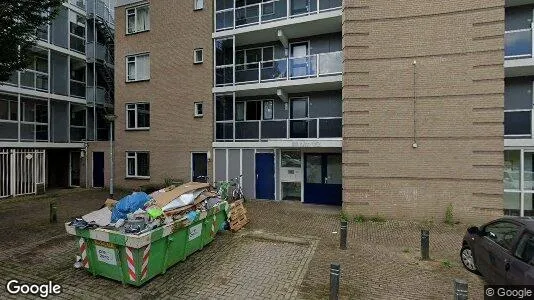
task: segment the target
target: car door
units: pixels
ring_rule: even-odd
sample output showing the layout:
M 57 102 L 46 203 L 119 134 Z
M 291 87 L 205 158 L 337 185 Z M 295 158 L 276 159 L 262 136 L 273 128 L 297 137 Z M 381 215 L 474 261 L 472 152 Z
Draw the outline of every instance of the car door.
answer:
M 508 285 L 534 285 L 534 233 L 529 231 L 525 231 L 518 240 L 517 245 L 514 249 L 514 256 L 508 264 L 507 281 Z
M 474 246 L 476 262 L 478 268 L 486 280 L 494 284 L 506 284 L 507 272 L 508 264 L 513 257 L 511 254 L 511 250 L 517 238 L 520 229 L 520 225 L 509 220 L 500 220 L 491 223 L 483 227 L 482 232 L 482 236 Z

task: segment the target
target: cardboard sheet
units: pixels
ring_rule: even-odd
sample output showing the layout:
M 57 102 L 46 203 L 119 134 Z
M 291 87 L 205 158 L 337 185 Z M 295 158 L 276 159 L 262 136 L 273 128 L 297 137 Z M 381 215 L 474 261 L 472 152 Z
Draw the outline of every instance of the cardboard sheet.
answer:
M 183 194 L 191 192 L 200 189 L 205 189 L 211 186 L 207 183 L 190 182 L 179 186 L 164 193 L 159 194 L 154 197 L 155 203 L 161 208 L 162 208 L 173 200 L 177 198 Z

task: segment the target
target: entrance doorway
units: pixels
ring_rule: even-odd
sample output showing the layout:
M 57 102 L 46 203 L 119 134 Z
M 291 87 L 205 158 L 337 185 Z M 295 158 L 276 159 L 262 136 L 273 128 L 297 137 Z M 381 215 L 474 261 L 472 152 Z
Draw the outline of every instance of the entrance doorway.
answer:
M 191 164 L 191 177 L 193 182 L 207 182 L 207 178 L 208 170 L 207 171 L 208 162 L 207 153 L 203 152 L 201 153 L 192 153 Z
M 80 155 L 80 151 L 71 151 L 70 154 L 70 183 L 69 181 L 70 186 L 79 187 L 80 185 L 80 170 L 81 172 L 80 160 L 81 156 Z
M 93 176 L 93 187 L 98 188 L 104 187 L 104 152 L 93 152 L 93 164 L 92 168 Z
M 331 153 L 322 153 L 318 154 L 305 154 L 304 183 L 304 203 L 311 203 L 333 205 L 341 205 L 342 201 L 342 158 L 341 154 Z
M 255 157 L 256 167 L 256 199 L 267 199 L 274 200 L 275 196 L 274 164 L 274 153 L 256 153 L 256 159 Z

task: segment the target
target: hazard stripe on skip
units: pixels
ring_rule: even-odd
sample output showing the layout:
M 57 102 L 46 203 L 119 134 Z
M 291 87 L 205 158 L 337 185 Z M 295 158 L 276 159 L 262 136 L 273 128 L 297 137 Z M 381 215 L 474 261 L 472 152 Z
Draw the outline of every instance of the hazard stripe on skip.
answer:
M 135 282 L 136 280 L 135 263 L 132 251 L 131 252 L 130 248 L 126 247 L 127 260 L 128 264 L 128 271 L 130 280 Z

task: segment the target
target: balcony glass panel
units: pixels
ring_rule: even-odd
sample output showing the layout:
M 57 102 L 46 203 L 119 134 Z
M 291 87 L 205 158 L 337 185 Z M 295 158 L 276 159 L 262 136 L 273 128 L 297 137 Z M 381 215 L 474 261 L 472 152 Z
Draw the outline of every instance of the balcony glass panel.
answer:
M 519 57 L 523 57 L 532 56 L 532 33 L 531 29 L 524 29 L 526 30 L 514 31 L 505 33 L 505 57 L 510 58 Z
M 236 83 L 257 82 L 259 79 L 259 73 L 258 66 L 259 68 L 259 63 L 249 63 L 251 64 L 240 65 L 236 65 L 236 71 L 235 73 L 236 77 L 235 79 Z
M 70 92 L 71 96 L 79 97 L 81 98 L 85 98 L 86 94 L 86 87 L 84 82 L 80 82 L 71 80 L 70 83 Z
M 254 4 L 256 5 L 252 5 L 243 7 L 236 8 L 235 13 L 235 26 L 238 27 L 256 24 L 259 23 L 259 8 L 260 10 L 259 4 Z
M 341 51 L 337 52 L 325 53 L 318 54 L 319 70 L 319 75 L 323 75 L 338 74 L 342 73 L 343 67 L 343 55 Z
M 81 53 L 85 53 L 85 40 L 81 38 L 71 35 L 70 38 L 70 46 L 71 50 Z
M 310 56 L 294 58 L 289 58 L 289 70 L 291 78 L 308 77 L 316 75 L 317 67 L 317 56 L 314 55 Z
M 232 84 L 233 82 L 233 68 L 232 66 L 229 66 L 225 67 L 216 67 L 216 85 L 223 85 Z
M 278 59 L 278 60 L 263 62 L 261 64 L 261 80 L 263 81 L 276 80 L 287 79 L 287 59 Z
M 71 127 L 70 130 L 70 135 L 71 141 L 80 141 L 85 140 L 86 128 L 84 127 Z
M 262 125 L 261 136 L 262 139 L 287 138 L 287 121 L 285 120 L 275 120 L 271 121 L 262 121 Z
M 85 9 L 85 5 L 86 1 L 84 0 L 69 0 L 69 3 L 76 6 L 81 8 L 84 9 Z
M 18 124 L 15 122 L 1 122 L 0 120 L 0 140 L 16 140 L 18 137 Z
M 317 120 L 313 119 L 311 120 L 290 120 L 290 138 L 316 138 L 317 136 L 317 127 L 316 129 Z
M 319 9 L 320 11 L 332 9 L 336 8 L 340 8 L 342 5 L 342 0 L 319 0 Z
M 219 140 L 233 140 L 233 123 L 217 123 L 216 126 L 216 139 Z
M 518 112 L 505 112 L 504 125 L 505 135 L 531 135 L 531 111 L 520 111 Z
M 20 126 L 20 137 L 21 141 L 34 141 L 35 139 L 35 124 L 28 124 L 22 123 Z
M 48 75 L 46 74 L 30 70 L 26 70 L 21 72 L 21 87 L 29 88 L 38 90 L 43 91 L 48 91 Z
M 216 30 L 222 30 L 226 29 L 233 28 L 234 19 L 234 11 L 232 10 L 228 10 L 224 11 L 220 11 L 216 13 Z
M 262 8 L 261 21 L 263 22 L 267 22 L 276 20 L 284 18 L 287 16 L 287 0 L 276 0 L 274 1 L 270 1 L 262 3 Z
M 235 123 L 236 129 L 236 139 L 245 140 L 255 140 L 259 139 L 259 121 L 247 121 L 245 122 L 237 122 Z
M 5 83 L 13 85 L 18 85 L 18 72 L 13 72 L 10 77 Z
M 35 130 L 36 130 L 35 134 L 37 142 L 38 141 L 48 141 L 48 125 L 36 125 Z
M 341 118 L 338 118 L 334 119 L 319 119 L 319 138 L 326 138 L 341 137 L 342 135 L 342 120 Z

